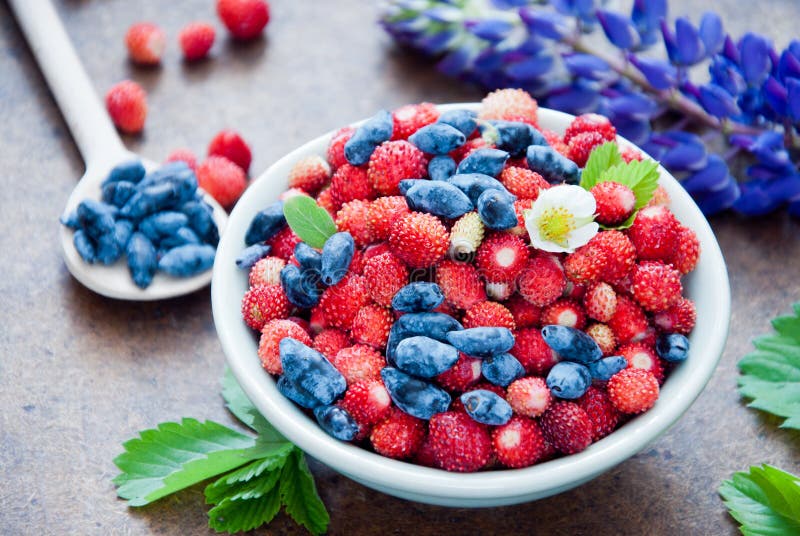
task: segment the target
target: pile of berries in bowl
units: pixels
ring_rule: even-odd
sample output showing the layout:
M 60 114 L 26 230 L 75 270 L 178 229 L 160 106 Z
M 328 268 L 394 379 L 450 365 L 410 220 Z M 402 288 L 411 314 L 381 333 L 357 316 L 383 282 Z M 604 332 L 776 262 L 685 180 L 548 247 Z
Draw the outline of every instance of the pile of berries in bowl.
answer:
M 522 90 L 499 90 L 478 104 L 437 106 L 426 104 L 405 106 L 312 141 L 279 161 L 251 186 L 237 206 L 217 252 L 212 288 L 215 323 L 231 368 L 254 403 L 281 433 L 317 459 L 365 485 L 411 500 L 458 506 L 486 506 L 516 503 L 557 493 L 589 480 L 642 449 L 677 420 L 701 391 L 718 361 L 727 334 L 729 295 L 726 269 L 713 234 L 696 206 L 673 178 L 625 141 L 617 138 L 609 120 L 595 115 L 575 117 L 541 108 Z

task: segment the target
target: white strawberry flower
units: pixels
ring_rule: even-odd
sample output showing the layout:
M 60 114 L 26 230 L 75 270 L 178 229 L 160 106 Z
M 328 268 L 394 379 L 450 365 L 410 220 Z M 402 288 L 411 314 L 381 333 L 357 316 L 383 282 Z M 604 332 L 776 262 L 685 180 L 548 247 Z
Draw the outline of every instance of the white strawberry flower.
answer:
M 593 221 L 597 203 L 592 194 L 580 186 L 562 184 L 542 191 L 529 210 L 524 212 L 525 226 L 530 236 L 532 244 L 535 248 L 550 252 L 563 252 L 572 253 L 577 248 L 586 244 L 599 231 L 599 225 Z

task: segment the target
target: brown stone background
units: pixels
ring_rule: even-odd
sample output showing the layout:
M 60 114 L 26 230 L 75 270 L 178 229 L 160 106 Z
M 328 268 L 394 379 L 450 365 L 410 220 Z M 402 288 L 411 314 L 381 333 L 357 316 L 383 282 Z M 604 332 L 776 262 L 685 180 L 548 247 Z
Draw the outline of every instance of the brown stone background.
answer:
M 201 485 L 137 511 L 116 498 L 111 479 L 117 472 L 111 461 L 124 441 L 141 429 L 186 416 L 232 423 L 221 402 L 218 381 L 225 363 L 212 323 L 208 289 L 186 297 L 158 303 L 137 304 L 104 299 L 83 288 L 68 274 L 58 251 L 57 217 L 83 168 L 82 160 L 5 3 L 0 6 L 0 304 L 0 534 L 208 534 Z M 175 39 L 181 25 L 197 19 L 215 20 L 212 0 L 181 1 L 61 0 L 57 7 L 99 93 L 126 76 L 141 82 L 148 91 L 150 111 L 144 136 L 124 140 L 132 149 L 159 161 L 173 148 L 186 145 L 201 154 L 214 132 L 231 125 L 253 144 L 255 174 L 305 140 L 380 109 L 418 101 L 448 102 L 479 99 L 482 92 L 438 75 L 427 62 L 397 50 L 375 23 L 376 5 L 368 0 L 272 0 L 272 17 L 265 38 L 249 44 L 234 44 L 220 30 L 212 59 L 197 65 L 183 65 Z M 736 530 L 715 490 L 721 480 L 753 463 L 768 462 L 797 473 L 800 469 L 798 435 L 777 428 L 777 422 L 743 406 L 735 389 L 737 360 L 751 349 L 750 338 L 769 329 L 768 320 L 800 298 L 800 224 L 779 214 L 753 222 L 729 214 L 711 220 L 729 265 L 733 295 L 732 333 L 718 369 L 701 397 L 675 427 L 642 453 L 590 483 L 559 496 L 520 506 L 479 510 L 450 509 L 410 503 L 369 490 L 313 462 L 320 493 L 331 514 L 330 534 L 515 534 L 732 534 Z M 719 0 L 713 4 L 735 36 L 747 29 L 767 33 L 781 46 L 797 34 L 800 4 L 794 0 L 747 2 Z M 127 63 L 121 37 L 132 21 L 155 20 L 169 33 L 169 46 L 160 69 L 138 69 Z M 302 532 L 283 515 L 257 534 L 293 534 Z M 671 1 L 672 15 L 701 13 L 699 2 Z

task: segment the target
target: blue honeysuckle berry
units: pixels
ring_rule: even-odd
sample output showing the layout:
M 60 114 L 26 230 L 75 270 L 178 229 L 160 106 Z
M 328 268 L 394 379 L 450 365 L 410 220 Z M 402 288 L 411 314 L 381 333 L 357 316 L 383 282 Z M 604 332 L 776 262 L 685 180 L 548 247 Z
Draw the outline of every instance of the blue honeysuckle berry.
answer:
M 449 183 L 455 186 L 465 193 L 472 203 L 476 204 L 481 194 L 487 190 L 492 189 L 504 192 L 513 198 L 512 202 L 516 200 L 516 197 L 509 193 L 500 181 L 490 176 L 478 173 L 472 173 L 468 174 L 457 174 L 448 179 Z
M 478 213 L 482 221 L 487 228 L 495 230 L 503 230 L 512 228 L 518 225 L 518 220 L 514 206 L 514 197 L 500 190 L 491 189 L 483 192 L 479 197 L 476 204 Z
M 463 145 L 466 140 L 465 135 L 460 131 L 454 127 L 443 123 L 434 123 L 422 127 L 409 137 L 408 141 L 426 153 L 436 155 L 444 155 L 454 150 Z
M 145 288 L 150 285 L 158 267 L 157 260 L 156 249 L 150 240 L 143 234 L 138 232 L 134 232 L 128 241 L 126 248 L 127 263 L 134 283 L 141 288 Z
M 125 181 L 116 181 L 102 185 L 102 200 L 107 203 L 115 206 L 121 208 L 136 191 L 136 186 L 133 182 Z
M 394 355 L 395 366 L 403 371 L 414 376 L 424 378 L 431 378 L 448 370 L 458 361 L 459 355 L 457 350 L 452 346 L 424 336 L 414 336 L 403 339 L 397 346 Z
M 78 253 L 85 262 L 92 264 L 96 261 L 96 250 L 95 245 L 87 233 L 81 229 L 75 231 L 73 238 L 73 243 Z
M 456 170 L 456 163 L 449 155 L 438 155 L 431 159 L 428 165 L 428 174 L 431 180 L 440 181 L 445 181 L 455 174 Z
M 178 277 L 190 277 L 203 272 L 211 268 L 213 264 L 216 251 L 215 247 L 205 244 L 186 244 L 169 250 L 158 262 L 158 269 L 170 275 Z
M 159 244 L 162 247 L 168 250 L 186 244 L 201 244 L 202 240 L 197 235 L 190 227 L 185 226 L 180 228 L 173 234 L 162 239 Z M 237 262 L 241 257 L 243 259 L 244 251 L 237 258 Z M 255 250 L 250 254 L 254 257 L 255 255 Z M 251 247 L 261 246 L 260 243 Z M 246 251 L 251 248 L 246 248 Z M 257 262 L 258 259 L 252 262 Z
M 477 129 L 477 115 L 474 111 L 461 109 L 442 112 L 436 122 L 449 125 L 460 131 L 466 136 L 470 136 Z
M 503 170 L 506 162 L 510 156 L 508 152 L 499 149 L 484 148 L 473 151 L 460 162 L 457 169 L 458 174 L 478 173 L 490 176 L 496 178 Z
M 444 313 L 423 312 L 419 313 L 408 313 L 403 315 L 394 322 L 390 331 L 386 349 L 387 362 L 394 364 L 395 351 L 400 342 L 406 338 L 419 335 L 426 336 L 441 342 L 447 342 L 447 334 L 453 331 L 462 330 L 463 326 L 454 318 Z
M 512 333 L 508 328 L 500 327 L 476 327 L 457 331 L 452 331 L 447 334 L 447 341 L 459 351 L 471 356 L 478 357 L 487 357 L 507 352 L 514 346 L 514 337 Z
M 444 296 L 440 288 L 436 283 L 428 282 L 412 282 L 400 289 L 395 295 L 392 300 L 392 308 L 398 311 L 407 313 L 426 312 L 436 308 L 444 301 Z
M 330 404 L 344 393 L 346 389 L 346 381 L 339 371 L 320 353 L 313 349 L 294 339 L 288 337 L 280 340 L 279 347 L 281 363 L 284 374 L 289 380 L 325 405 Z
M 195 200 L 183 204 L 180 209 L 189 219 L 189 227 L 195 232 L 202 242 L 215 246 L 219 243 L 219 232 L 216 223 L 213 218 L 213 211 L 210 206 L 204 202 Z
M 295 258 L 303 269 L 311 269 L 320 271 L 322 267 L 322 254 L 304 242 L 299 242 L 294 249 Z
M 285 375 L 281 375 L 278 379 L 277 384 L 278 389 L 282 394 L 302 407 L 309 409 L 313 409 L 321 405 L 320 401 L 315 398 L 309 393 L 289 380 Z
M 188 224 L 189 220 L 185 213 L 174 211 L 163 211 L 146 217 L 139 222 L 138 230 L 147 236 L 151 241 L 156 242 L 163 237 L 172 235 L 180 228 Z
M 549 146 L 541 146 L 533 145 L 527 148 L 526 156 L 529 168 L 541 174 L 543 178 L 552 184 L 564 182 L 568 184 L 577 184 L 580 180 L 580 168 L 572 161 L 565 157 Z
M 101 202 L 90 199 L 85 199 L 77 206 L 77 217 L 81 228 L 91 237 L 96 241 L 101 236 L 113 232 L 115 221 L 115 207 Z
M 249 246 L 259 242 L 267 241 L 280 231 L 286 225 L 286 221 L 283 211 L 283 201 L 276 201 L 257 213 L 252 219 L 245 236 L 245 244 Z M 197 230 L 202 234 L 201 230 Z
M 355 420 L 346 409 L 336 406 L 326 405 L 317 407 L 313 410 L 315 418 L 322 429 L 334 438 L 344 441 L 350 441 L 354 439 L 358 433 L 359 427 Z
M 501 397 L 492 391 L 479 389 L 466 392 L 461 395 L 460 399 L 468 415 L 476 421 L 480 423 L 495 426 L 499 426 L 507 423 L 510 419 L 513 413 L 511 406 Z
M 326 241 L 323 247 L 321 258 L 321 281 L 328 286 L 334 285 L 342 280 L 346 274 L 352 260 L 354 253 L 355 245 L 352 236 L 347 232 L 339 232 L 330 236 Z
M 110 183 L 124 181 L 132 183 L 137 183 L 144 178 L 146 171 L 140 159 L 135 159 L 118 164 L 112 169 L 103 183 L 105 185 Z
M 608 356 L 592 362 L 587 365 L 592 378 L 601 381 L 608 381 L 613 375 L 627 367 L 627 362 L 623 356 Z
M 281 285 L 285 292 L 290 303 L 298 307 L 307 309 L 317 305 L 321 296 L 321 291 L 304 273 L 300 268 L 292 264 L 288 264 L 281 270 L 280 275 Z
M 582 331 L 571 327 L 559 325 L 546 325 L 541 330 L 542 336 L 547 345 L 559 354 L 563 359 L 580 363 L 587 364 L 600 359 L 603 355 L 602 351 L 594 340 L 588 335 Z
M 128 220 L 116 220 L 113 235 L 118 246 L 124 251 L 126 248 L 129 240 L 134 230 L 134 224 Z
M 451 402 L 451 397 L 447 392 L 425 381 L 411 376 L 396 368 L 386 366 L 381 372 L 381 378 L 394 403 L 404 412 L 414 417 L 424 420 L 428 420 L 437 413 L 447 411 Z
M 382 143 L 390 139 L 393 131 L 393 119 L 391 113 L 385 110 L 381 110 L 358 127 L 349 140 L 345 143 L 344 150 L 345 157 L 350 164 L 356 166 L 366 164 L 375 148 Z
M 659 356 L 665 360 L 671 362 L 679 362 L 684 361 L 688 357 L 690 346 L 688 338 L 682 334 L 674 333 L 669 334 L 664 334 L 659 337 L 656 343 L 656 351 Z
M 524 156 L 528 147 L 534 145 L 549 146 L 542 133 L 527 123 L 496 120 L 488 121 L 488 126 L 484 125 L 483 130 L 486 134 L 492 133 L 496 135 L 496 144 L 498 148 L 508 152 L 515 157 L 519 157 Z
M 591 374 L 588 368 L 584 365 L 578 363 L 567 361 L 562 361 L 553 366 L 547 375 L 546 382 L 547 386 L 556 397 L 564 399 L 574 399 L 578 398 L 584 394 L 591 383 Z
M 492 384 L 506 387 L 515 380 L 525 375 L 525 370 L 522 364 L 512 355 L 508 353 L 504 353 L 485 358 L 481 363 L 481 371 L 483 376 Z
M 405 197 L 410 209 L 415 211 L 424 212 L 450 219 L 455 219 L 470 211 L 474 208 L 469 198 L 460 189 L 447 182 L 441 181 L 413 180 L 414 185 L 405 192 Z
M 116 262 L 122 255 L 124 251 L 117 242 L 114 231 L 99 237 L 96 242 L 95 258 L 97 262 L 106 265 L 110 265 Z
M 270 245 L 259 244 L 255 244 L 244 249 L 237 257 L 235 261 L 236 266 L 241 269 L 248 270 L 257 262 L 268 255 L 271 249 Z M 162 241 L 162 246 L 164 242 Z

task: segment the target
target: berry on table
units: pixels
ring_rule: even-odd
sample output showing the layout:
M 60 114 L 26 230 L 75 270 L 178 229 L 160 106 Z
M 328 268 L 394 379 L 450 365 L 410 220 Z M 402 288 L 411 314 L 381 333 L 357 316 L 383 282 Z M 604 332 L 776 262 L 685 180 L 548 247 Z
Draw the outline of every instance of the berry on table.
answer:
M 234 205 L 247 187 L 247 178 L 242 168 L 223 156 L 210 156 L 197 167 L 197 172 L 198 185 L 224 207 L 228 209 Z
M 204 22 L 194 22 L 185 26 L 179 33 L 179 43 L 183 53 L 184 57 L 187 61 L 196 61 L 205 58 L 213 45 L 215 38 L 215 31 L 213 26 Z
M 261 331 L 261 335 L 258 348 L 258 354 L 263 368 L 271 374 L 280 374 L 283 372 L 281 362 L 279 346 L 280 342 L 283 338 L 289 337 L 307 345 L 311 345 L 311 339 L 306 331 L 299 325 L 291 320 L 281 319 L 274 319 L 265 323 Z
M 252 159 L 250 147 L 238 133 L 230 129 L 223 129 L 214 136 L 209 144 L 208 151 L 208 156 L 221 156 L 226 158 L 241 168 L 245 174 L 248 172 Z
M 147 113 L 146 93 L 140 85 L 130 80 L 125 80 L 112 86 L 105 96 L 106 108 L 115 126 L 124 133 L 137 134 L 143 130 Z
M 157 25 L 147 22 L 140 22 L 132 25 L 127 31 L 125 35 L 125 42 L 131 61 L 137 64 L 150 66 L 160 64 L 161 57 L 166 46 L 166 38 L 164 32 Z
M 242 40 L 248 40 L 257 37 L 268 23 L 270 18 L 269 5 L 265 0 L 217 0 L 216 5 L 217 14 L 234 38 Z
M 608 382 L 607 391 L 611 402 L 620 412 L 631 414 L 641 413 L 651 408 L 659 397 L 659 385 L 655 376 L 647 370 L 635 368 L 627 368 L 615 374 Z
M 165 163 L 180 161 L 185 162 L 190 169 L 196 172 L 197 162 L 195 154 L 190 150 L 186 148 L 179 148 L 170 152 L 166 158 Z

